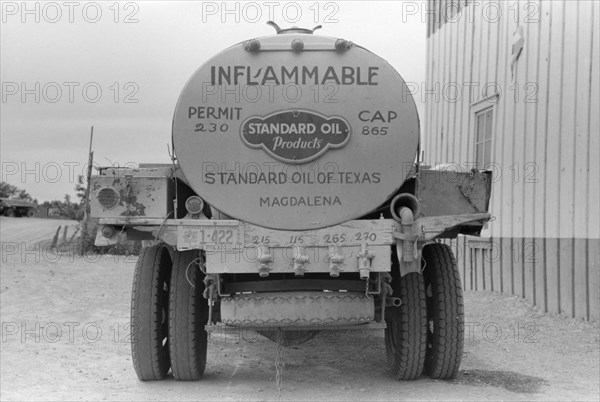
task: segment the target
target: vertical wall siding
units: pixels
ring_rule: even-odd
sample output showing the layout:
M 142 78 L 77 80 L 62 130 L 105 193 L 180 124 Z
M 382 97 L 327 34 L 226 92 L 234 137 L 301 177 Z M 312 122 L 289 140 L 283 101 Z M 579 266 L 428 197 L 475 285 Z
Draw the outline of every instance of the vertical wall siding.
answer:
M 600 284 L 598 273 L 600 262 L 600 239 L 581 239 L 497 238 L 475 238 L 460 236 L 455 240 L 445 242 L 451 246 L 457 259 L 464 290 L 488 290 L 521 296 L 543 311 L 596 321 L 600 319 L 598 292 Z M 577 280 L 560 282 L 556 273 L 560 263 L 559 259 L 547 260 L 547 254 L 538 252 L 550 247 L 559 248 L 563 254 L 573 255 L 580 251 L 583 259 L 588 261 L 588 270 L 579 264 L 573 265 L 576 277 L 589 278 L 589 283 Z M 507 262 L 504 266 L 496 264 L 500 257 Z M 550 265 L 554 270 L 547 270 Z
M 424 127 L 424 163 L 469 163 L 475 160 L 474 148 L 473 103 L 490 102 L 494 107 L 492 154 L 494 177 L 490 210 L 495 219 L 483 233 L 483 239 L 461 237 L 450 243 L 460 263 L 465 289 L 490 290 L 519 295 L 545 311 L 594 320 L 600 319 L 600 112 L 600 53 L 600 5 L 593 1 L 493 1 L 493 9 L 501 9 L 501 17 L 494 21 L 484 17 L 485 2 L 461 2 L 462 14 L 442 23 L 430 24 L 427 57 L 427 89 L 438 91 L 423 98 L 427 100 Z M 526 43 L 513 71 L 510 66 L 514 31 L 520 26 Z M 499 88 L 497 104 L 486 98 L 493 94 L 483 88 Z M 460 98 L 449 97 L 448 84 L 460 88 Z M 447 0 L 430 0 L 430 8 L 443 9 Z
M 586 211 L 600 211 L 600 188 L 597 175 L 600 170 L 600 163 L 598 155 L 600 148 L 600 136 L 599 132 L 600 122 L 600 95 L 600 75 L 598 71 L 600 67 L 600 5 L 593 2 L 591 15 L 592 35 L 589 52 L 592 53 L 589 76 L 589 86 L 588 125 L 586 129 L 590 133 L 587 137 L 587 180 L 585 184 L 587 193 Z M 589 270 L 586 274 L 589 282 L 589 298 L 596 307 L 596 317 L 598 318 L 597 306 L 600 305 L 600 269 L 600 255 L 591 248 L 587 248 Z M 600 237 L 600 218 L 596 212 L 595 216 L 587 216 L 587 229 L 588 237 L 595 238 Z M 582 14 L 589 11 L 581 10 Z M 581 108 L 585 107 L 582 101 Z

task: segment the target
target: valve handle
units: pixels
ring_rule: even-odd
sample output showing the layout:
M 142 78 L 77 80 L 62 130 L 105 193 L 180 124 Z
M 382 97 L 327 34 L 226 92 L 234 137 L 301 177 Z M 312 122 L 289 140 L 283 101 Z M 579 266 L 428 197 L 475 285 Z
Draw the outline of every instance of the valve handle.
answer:
M 318 25 L 313 28 L 312 30 L 310 29 L 295 27 L 295 26 L 290 28 L 282 29 L 278 24 L 273 21 L 268 21 L 267 24 L 275 29 L 277 34 L 284 33 L 306 33 L 311 34 L 318 29 L 322 28 L 322 25 Z

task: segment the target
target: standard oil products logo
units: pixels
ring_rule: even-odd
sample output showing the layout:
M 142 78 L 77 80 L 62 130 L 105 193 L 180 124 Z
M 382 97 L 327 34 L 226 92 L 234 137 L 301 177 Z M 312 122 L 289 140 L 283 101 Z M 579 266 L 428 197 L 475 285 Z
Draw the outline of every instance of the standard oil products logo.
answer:
M 308 162 L 321 156 L 331 148 L 340 148 L 346 145 L 350 138 L 351 133 L 350 126 L 346 120 L 340 117 L 327 117 L 312 111 L 302 110 L 287 110 L 273 113 L 265 117 L 254 116 L 247 119 L 241 124 L 241 138 L 246 145 L 252 148 L 262 148 L 270 155 L 283 162 L 296 164 Z

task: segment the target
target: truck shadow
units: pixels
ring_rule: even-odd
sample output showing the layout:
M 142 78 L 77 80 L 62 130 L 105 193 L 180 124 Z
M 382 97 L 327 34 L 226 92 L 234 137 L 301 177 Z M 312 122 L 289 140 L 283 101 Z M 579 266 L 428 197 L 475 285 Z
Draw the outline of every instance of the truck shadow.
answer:
M 374 331 L 322 331 L 304 344 L 282 347 L 283 376 L 287 385 L 300 389 L 307 384 L 326 379 L 329 386 L 342 392 L 359 389 L 368 389 L 376 384 L 381 387 L 394 386 L 398 384 L 387 368 L 383 333 Z M 209 346 L 209 361 L 204 380 L 216 384 L 228 384 L 240 381 L 253 383 L 265 390 L 274 386 L 275 376 L 274 365 L 277 345 L 263 336 L 250 332 L 241 332 L 240 334 L 214 335 Z M 462 369 L 456 379 L 442 382 L 447 384 L 501 388 L 513 393 L 532 394 L 541 392 L 543 386 L 548 385 L 548 380 L 511 371 L 477 369 Z M 403 382 L 403 386 L 413 388 L 423 384 L 439 383 L 424 375 L 414 382 Z
M 500 387 L 512 392 L 521 393 L 537 393 L 541 391 L 542 386 L 547 384 L 547 381 L 541 378 L 508 371 L 484 370 L 474 369 L 472 370 L 461 370 L 454 382 L 463 385 Z

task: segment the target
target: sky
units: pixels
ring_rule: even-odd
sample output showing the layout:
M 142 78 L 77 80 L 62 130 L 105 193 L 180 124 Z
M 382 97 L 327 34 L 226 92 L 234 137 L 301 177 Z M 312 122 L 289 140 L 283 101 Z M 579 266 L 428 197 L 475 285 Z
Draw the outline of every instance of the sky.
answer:
M 178 97 L 186 82 L 198 67 L 225 48 L 251 38 L 275 34 L 274 29 L 265 23 L 271 19 L 284 28 L 295 26 L 310 28 L 323 25 L 317 34 L 343 38 L 365 47 L 388 61 L 407 82 L 420 83 L 425 82 L 426 29 L 425 25 L 426 7 L 424 1 L 287 2 L 283 1 L 228 2 L 156 1 L 116 2 L 81 2 L 75 1 L 39 2 L 3 1 L 0 31 L 0 76 L 1 86 L 0 121 L 0 140 L 1 180 L 26 190 L 39 201 L 62 199 L 66 193 L 73 196 L 77 175 L 85 174 L 88 156 L 90 129 L 94 125 L 94 165 L 104 166 L 170 162 L 168 147 L 171 141 L 172 117 Z M 425 106 L 415 99 L 421 117 Z

